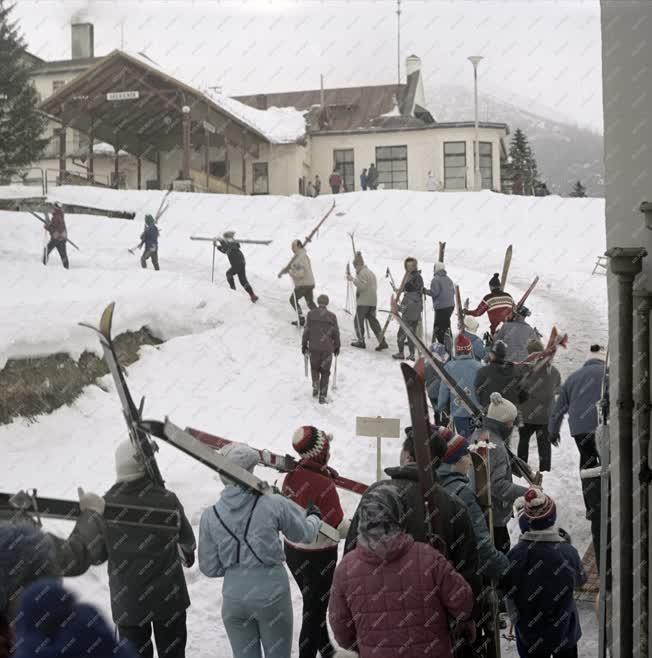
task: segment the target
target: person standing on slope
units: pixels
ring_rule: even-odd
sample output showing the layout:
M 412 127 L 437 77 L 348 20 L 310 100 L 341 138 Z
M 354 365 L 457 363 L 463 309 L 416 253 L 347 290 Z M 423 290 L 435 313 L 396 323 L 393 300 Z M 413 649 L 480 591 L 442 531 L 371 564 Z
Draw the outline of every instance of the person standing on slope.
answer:
M 416 259 L 412 257 L 407 257 L 404 262 L 404 266 L 406 273 L 406 277 L 399 311 L 402 318 L 416 335 L 418 324 L 420 320 L 423 307 L 423 292 L 424 284 L 421 273 L 418 269 L 418 263 Z M 414 361 L 415 359 L 415 347 L 411 340 L 410 341 L 401 326 L 397 333 L 398 352 L 392 355 L 394 359 L 405 360 L 405 343 L 407 339 L 409 351 L 408 359 Z
M 519 310 L 515 308 L 512 314 L 503 323 L 494 336 L 494 341 L 502 341 L 506 344 L 507 348 L 506 360 L 517 363 L 525 361 L 528 355 L 527 345 L 530 340 L 538 340 L 539 336 L 535 329 L 524 319 L 530 315 L 530 310 L 522 306 Z
M 159 271 L 158 250 L 158 244 L 159 232 L 154 218 L 151 214 L 145 215 L 145 229 L 141 235 L 138 249 L 144 245 L 145 249 L 141 257 L 141 267 L 147 269 L 147 260 L 151 259 L 153 265 L 155 270 Z
M 284 274 L 289 273 L 294 285 L 294 289 L 292 294 L 289 299 L 290 304 L 298 315 L 298 319 L 291 322 L 296 326 L 298 321 L 299 325 L 304 327 L 305 321 L 299 300 L 304 297 L 310 310 L 315 309 L 316 305 L 313 300 L 313 293 L 315 285 L 310 259 L 301 241 L 297 239 L 293 241 L 291 246 L 294 256 L 291 261 L 290 265 L 283 269 L 278 275 L 279 279 Z
M 472 345 L 474 358 L 479 361 L 483 361 L 486 355 L 486 348 L 483 341 L 477 334 L 479 324 L 475 318 L 471 316 L 464 316 L 464 329 L 463 334 L 470 340 Z
M 55 201 L 51 219 L 44 227 L 45 231 L 49 232 L 50 236 L 43 259 L 43 264 L 47 265 L 49 255 L 52 250 L 56 248 L 59 254 L 64 268 L 69 270 L 69 263 L 66 246 L 67 236 L 67 232 L 64 215 L 61 204 Z
M 329 178 L 329 184 L 331 188 L 333 194 L 338 194 L 343 184 L 343 181 L 342 177 L 336 168 L 332 173 Z
M 357 252 L 353 260 L 356 276 L 352 277 L 347 271 L 347 279 L 352 282 L 356 289 L 356 312 L 354 323 L 357 341 L 350 343 L 353 347 L 365 349 L 365 321 L 368 321 L 370 327 L 379 342 L 376 351 L 380 351 L 389 347 L 384 337 L 378 320 L 376 316 L 377 298 L 377 280 L 375 275 L 366 265 L 361 253 Z
M 230 266 L 226 273 L 226 278 L 231 289 L 236 290 L 234 278 L 237 274 L 240 283 L 243 288 L 249 295 L 252 302 L 258 301 L 258 297 L 254 293 L 246 277 L 246 261 L 240 247 L 240 243 L 234 240 L 235 231 L 225 231 L 217 247 L 218 251 L 226 254 L 229 260 Z
M 338 356 L 341 348 L 339 328 L 335 314 L 327 310 L 329 299 L 327 295 L 323 294 L 318 297 L 318 308 L 312 310 L 308 313 L 302 339 L 302 351 L 303 355 L 310 354 L 310 358 L 312 381 L 312 391 L 313 397 L 319 396 L 319 404 L 327 404 L 327 394 L 333 355 Z
M 309 544 L 317 539 L 320 526 L 320 512 L 314 504 L 303 510 L 295 503 L 280 494 L 262 496 L 220 475 L 225 487 L 215 505 L 203 511 L 200 521 L 198 559 L 200 572 L 210 578 L 224 578 L 222 593 L 222 617 L 233 654 L 239 658 L 262 656 L 261 645 L 266 658 L 291 658 L 293 615 L 289 580 L 283 564 L 284 554 L 279 532 L 291 541 Z M 252 473 L 259 459 L 258 452 L 246 444 L 232 443 L 220 449 L 219 454 Z
M 518 365 L 506 360 L 507 346 L 501 341 L 495 341 L 488 354 L 488 363 L 478 370 L 475 381 L 475 392 L 480 405 L 485 409 L 489 406 L 491 394 L 496 392 L 516 406 L 522 403 L 529 397 L 523 385 L 523 377 L 526 372 L 524 365 Z
M 371 163 L 369 168 L 367 172 L 367 183 L 369 190 L 376 190 L 378 186 L 378 172 L 374 163 Z
M 500 281 L 500 275 L 495 273 L 489 283 L 490 293 L 485 296 L 476 309 L 472 310 L 467 309 L 463 309 L 463 314 L 478 317 L 482 315 L 486 312 L 489 318 L 491 336 L 494 335 L 499 325 L 512 315 L 514 305 L 514 301 L 510 294 L 503 291 Z
M 434 322 L 432 338 L 432 342 L 439 341 L 437 342 L 444 343 L 446 333 L 451 334 L 451 328 L 450 319 L 453 313 L 455 306 L 455 286 L 453 282 L 447 274 L 444 263 L 438 261 L 434 267 L 434 272 L 429 291 L 425 289 L 425 294 L 429 295 L 432 300 L 434 311 Z
M 303 619 L 299 640 L 299 658 L 316 658 L 318 653 L 324 658 L 332 658 L 336 652 L 331 644 L 326 623 L 326 616 L 331 585 L 338 557 L 338 545 L 320 535 L 317 541 L 309 544 L 296 543 L 285 538 L 285 554 L 287 564 L 302 594 L 303 602 Z M 302 426 L 296 430 L 292 438 L 293 447 L 300 457 L 297 468 L 285 476 L 281 492 L 302 507 L 306 508 L 311 502 L 318 507 L 323 521 L 338 529 L 342 538 L 346 537 L 350 523 L 344 516 L 334 481 L 338 474 L 328 466 L 332 436 L 312 426 Z
M 314 193 L 314 197 L 315 197 L 319 196 L 321 189 L 321 180 L 318 174 L 316 174 L 313 186 Z

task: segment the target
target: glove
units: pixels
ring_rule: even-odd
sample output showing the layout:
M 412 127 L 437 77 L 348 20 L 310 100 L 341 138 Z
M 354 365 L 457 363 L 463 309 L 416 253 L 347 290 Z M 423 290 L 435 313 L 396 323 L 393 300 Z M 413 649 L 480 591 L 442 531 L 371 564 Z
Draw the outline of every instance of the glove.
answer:
M 567 531 L 560 527 L 558 527 L 558 533 L 563 540 L 568 544 L 572 544 L 571 537 L 571 536 Z
M 195 560 L 195 551 L 187 551 L 179 544 L 177 544 L 178 553 L 182 562 L 183 566 L 187 568 L 191 568 L 194 564 Z
M 336 357 L 339 356 L 340 350 L 339 348 L 338 348 L 334 350 L 334 354 Z
M 322 519 L 322 515 L 319 509 L 313 502 L 309 502 L 306 508 L 306 517 L 308 517 L 312 515 L 316 516 L 317 518 L 321 520 Z
M 82 487 L 78 487 L 78 493 L 80 508 L 81 512 L 88 511 L 92 511 L 100 515 L 103 515 L 105 508 L 105 500 L 100 496 L 91 492 L 85 493 Z
M 560 441 L 560 434 L 558 433 L 554 433 L 550 435 L 550 442 L 553 446 L 558 447 L 559 447 Z

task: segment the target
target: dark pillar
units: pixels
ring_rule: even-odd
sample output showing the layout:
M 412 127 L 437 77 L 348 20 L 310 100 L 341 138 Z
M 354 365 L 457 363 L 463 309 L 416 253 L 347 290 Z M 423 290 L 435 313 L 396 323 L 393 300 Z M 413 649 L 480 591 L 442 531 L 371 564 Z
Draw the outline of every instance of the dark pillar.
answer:
M 183 106 L 182 111 L 183 115 L 182 126 L 183 154 L 182 165 L 182 175 L 185 180 L 190 180 L 190 163 L 191 133 L 191 125 L 190 108 L 187 106 Z
M 156 175 L 158 183 L 159 189 L 162 189 L 162 182 L 161 175 L 162 177 L 161 168 L 161 156 L 160 151 L 156 151 Z
M 119 156 L 120 144 L 117 138 L 114 147 L 115 154 L 114 157 L 114 186 L 117 190 L 119 186 Z
M 64 183 L 65 174 L 66 170 L 66 132 L 67 134 L 65 123 L 59 130 L 58 137 L 59 135 L 59 174 L 60 184 Z

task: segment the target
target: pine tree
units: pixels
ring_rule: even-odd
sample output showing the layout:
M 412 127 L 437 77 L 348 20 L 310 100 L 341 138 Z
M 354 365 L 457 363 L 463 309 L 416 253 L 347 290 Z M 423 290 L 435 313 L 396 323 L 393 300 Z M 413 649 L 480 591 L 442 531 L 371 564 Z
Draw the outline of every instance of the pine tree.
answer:
M 12 7 L 5 4 L 5 0 L 0 0 L 0 178 L 6 178 L 28 168 L 31 163 L 39 158 L 48 142 L 41 137 L 45 126 L 45 118 L 37 112 L 38 96 L 30 81 L 28 69 L 24 55 L 25 51 L 25 43 L 18 31 L 16 23 L 11 21 L 10 14 Z
M 539 184 L 539 176 L 537 164 L 531 147 L 524 132 L 519 128 L 517 128 L 510 143 L 509 154 L 511 161 L 511 169 L 513 176 L 518 182 L 518 186 L 515 193 L 526 195 L 534 195 L 536 189 Z
M 586 188 L 582 185 L 581 181 L 578 180 L 575 184 L 570 194 L 571 197 L 578 197 L 582 198 L 586 197 Z

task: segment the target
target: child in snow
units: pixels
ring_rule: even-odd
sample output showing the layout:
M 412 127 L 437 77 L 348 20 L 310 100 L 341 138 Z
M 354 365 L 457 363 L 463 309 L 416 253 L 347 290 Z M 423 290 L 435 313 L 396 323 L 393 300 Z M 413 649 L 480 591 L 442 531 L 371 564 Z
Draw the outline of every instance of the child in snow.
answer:
M 470 618 L 474 600 L 471 588 L 465 580 L 439 552 L 428 544 L 417 542 L 405 532 L 406 508 L 397 489 L 390 485 L 381 485 L 365 494 L 360 504 L 357 547 L 346 555 L 336 569 L 330 596 L 329 619 L 336 639 L 343 648 L 356 651 L 361 658 L 421 658 L 426 655 L 452 658 L 449 618 L 461 622 Z M 468 629 L 473 637 L 475 628 L 471 622 Z
M 200 571 L 209 578 L 224 577 L 223 591 L 222 617 L 234 656 L 241 658 L 260 658 L 262 647 L 266 658 L 291 658 L 293 615 L 288 576 L 283 564 L 284 556 L 279 531 L 292 542 L 311 543 L 318 537 L 320 523 L 320 511 L 314 504 L 304 510 L 281 494 L 261 496 L 221 475 L 225 487 L 217 503 L 203 512 L 200 522 L 198 557 Z M 219 453 L 251 473 L 258 462 L 258 452 L 247 445 L 234 443 L 221 449 Z
M 578 658 L 577 644 L 581 636 L 579 617 L 573 594 L 575 589 L 584 583 L 586 578 L 578 552 L 559 532 L 556 526 L 556 507 L 554 501 L 540 489 L 530 488 L 525 492 L 523 512 L 519 520 L 523 532 L 518 543 L 507 555 L 512 566 L 501 582 L 509 602 L 508 608 L 515 611 L 514 620 L 518 653 L 523 658 Z

